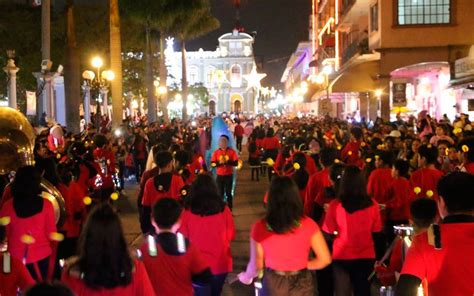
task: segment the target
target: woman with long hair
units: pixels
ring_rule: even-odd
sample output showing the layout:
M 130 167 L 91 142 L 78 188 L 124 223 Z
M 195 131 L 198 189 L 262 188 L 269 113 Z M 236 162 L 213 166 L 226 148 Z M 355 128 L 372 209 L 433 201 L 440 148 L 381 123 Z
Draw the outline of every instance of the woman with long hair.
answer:
M 48 276 L 49 258 L 52 254 L 50 239 L 51 234 L 56 232 L 55 219 L 53 205 L 48 201 L 44 199 L 40 196 L 41 189 L 40 188 L 41 176 L 35 167 L 31 166 L 25 166 L 18 170 L 13 181 L 10 186 L 13 198 L 5 202 L 0 212 L 0 217 L 8 217 L 10 222 L 6 227 L 7 233 L 8 247 L 12 257 L 25 262 L 28 269 L 33 278 L 39 280 L 44 279 Z
M 293 173 L 290 175 L 297 186 L 300 194 L 300 196 L 304 204 L 306 195 L 307 187 L 309 179 L 309 175 L 306 169 L 306 165 L 307 161 L 305 155 L 300 152 L 294 154 L 292 161 L 293 169 Z
M 219 193 L 217 186 L 212 176 L 207 174 L 199 174 L 191 187 L 190 196 L 187 209 L 182 216 L 182 222 L 180 232 L 188 238 L 192 244 L 198 248 L 206 261 L 210 263 L 213 278 L 211 282 L 211 295 L 220 295 L 227 274 L 232 271 L 232 258 L 230 244 L 235 235 L 234 221 L 230 210 L 226 205 Z M 196 295 L 206 295 L 202 288 L 196 288 Z
M 313 278 L 309 270 L 322 269 L 331 263 L 330 253 L 321 231 L 315 222 L 310 218 L 304 216 L 302 200 L 299 196 L 297 186 L 290 177 L 274 176 L 270 186 L 266 217 L 258 221 L 252 226 L 250 242 L 250 259 L 246 271 L 239 274 L 238 278 L 242 283 L 249 284 L 260 274 L 264 271 L 262 295 L 314 295 Z M 313 260 L 308 259 L 312 250 L 316 255 Z
M 349 295 L 353 292 L 354 296 L 370 295 L 370 285 L 368 278 L 373 269 L 376 256 L 375 246 L 379 241 L 375 241 L 382 230 L 380 211 L 378 203 L 371 199 L 366 191 L 366 183 L 364 175 L 358 167 L 354 166 L 347 166 L 342 175 L 337 194 L 338 198 L 330 203 L 324 221 L 322 230 L 334 238 L 332 258 L 333 258 L 334 286 L 336 296 Z M 351 285 L 347 285 L 341 284 L 349 277 Z
M 118 296 L 123 295 L 137 296 L 146 295 L 155 295 L 143 264 L 138 260 L 132 258 L 125 240 L 120 220 L 113 207 L 105 202 L 94 207 L 90 214 L 81 234 L 79 242 L 78 257 L 70 258 L 63 272 L 61 280 L 71 288 L 77 296 L 88 295 L 88 296 L 99 295 L 103 296 L 110 295 Z

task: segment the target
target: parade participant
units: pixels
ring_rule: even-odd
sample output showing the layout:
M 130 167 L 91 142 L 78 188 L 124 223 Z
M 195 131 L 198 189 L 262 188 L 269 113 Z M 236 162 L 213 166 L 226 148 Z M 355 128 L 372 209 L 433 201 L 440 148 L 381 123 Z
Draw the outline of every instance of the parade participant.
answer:
M 407 296 L 416 295 L 422 279 L 426 279 L 428 283 L 429 295 L 434 296 L 441 295 L 445 296 L 472 295 L 474 291 L 474 268 L 474 257 L 472 253 L 474 246 L 474 201 L 471 194 L 466 194 L 466 188 L 474 188 L 474 176 L 463 172 L 454 172 L 443 177 L 439 182 L 437 187 L 439 194 L 438 207 L 440 215 L 443 219 L 441 225 L 432 225 L 427 232 L 415 237 L 406 257 L 397 288 L 396 295 L 402 295 Z
M 135 175 L 138 184 L 142 175 L 145 170 L 147 157 L 147 153 L 146 146 L 147 146 L 145 137 L 141 134 L 144 132 L 139 129 L 139 128 L 135 128 L 134 134 L 134 138 L 133 142 L 131 146 L 131 152 L 133 156 L 134 163 L 135 169 Z
M 113 180 L 113 175 L 115 174 L 116 170 L 115 156 L 111 149 L 108 146 L 108 142 L 107 138 L 103 135 L 98 134 L 94 138 L 94 143 L 96 147 L 93 152 L 94 161 L 98 165 L 99 169 L 98 175 L 95 180 L 94 187 L 98 196 L 99 200 L 103 201 L 107 201 L 115 190 L 115 186 Z
M 196 172 L 192 171 L 190 167 L 190 155 L 188 151 L 182 150 L 178 150 L 174 156 L 175 162 L 175 169 L 178 174 L 182 177 L 183 181 L 186 185 L 190 185 L 194 180 L 196 177 Z
M 151 209 L 156 202 L 162 198 L 169 197 L 176 199 L 180 199 L 181 195 L 181 190 L 185 185 L 182 179 L 179 175 L 173 173 L 174 169 L 174 161 L 171 153 L 164 151 L 159 151 L 156 155 L 156 162 L 159 172 L 155 177 L 148 179 L 145 184 L 142 201 L 143 211 L 140 222 L 143 233 L 148 233 L 151 229 Z
M 419 154 L 418 163 L 419 169 L 412 173 L 410 180 L 411 190 L 411 199 L 418 197 L 431 197 L 437 200 L 438 198 L 436 187 L 439 180 L 444 174 L 436 168 L 437 161 L 438 157 L 438 152 L 437 148 L 429 144 L 420 146 L 419 150 Z
M 273 128 L 269 128 L 265 137 L 262 143 L 262 147 L 264 151 L 264 159 L 272 158 L 271 159 L 275 161 L 278 155 L 278 152 L 281 147 L 280 140 L 275 136 Z
M 359 153 L 360 148 L 362 143 L 362 138 L 363 134 L 362 131 L 359 127 L 355 127 L 350 130 L 350 141 L 346 144 L 341 152 L 341 157 L 342 161 L 349 165 L 355 165 L 360 166 L 361 164 Z
M 6 242 L 6 230 L 4 224 L 10 221 L 5 221 L 4 223 L 0 223 L 0 261 L 2 268 L 0 271 L 0 295 L 5 296 L 17 296 L 18 292 L 22 292 L 29 286 L 34 284 L 34 281 L 28 271 L 24 265 L 20 260 L 16 258 L 12 258 L 10 254 L 5 246 Z
M 253 182 L 255 176 L 256 181 L 259 181 L 259 171 L 261 164 L 261 153 L 256 144 L 254 141 L 250 141 L 252 142 L 249 142 L 248 147 L 249 157 L 248 162 L 251 168 L 251 179 Z
M 471 174 L 474 174 L 474 137 L 469 137 L 462 140 L 459 145 L 461 153 L 462 153 L 462 161 L 463 163 L 462 170 L 467 172 Z
M 302 202 L 298 195 L 298 190 L 295 183 L 289 177 L 281 176 L 275 176 L 270 185 L 268 206 L 265 218 L 258 221 L 252 226 L 250 241 L 250 259 L 246 270 L 238 275 L 239 280 L 245 284 L 249 284 L 265 269 L 263 280 L 263 295 L 314 295 L 313 279 L 309 270 L 322 269 L 331 263 L 331 257 L 322 233 L 316 223 L 304 215 Z M 315 258 L 308 260 L 311 249 L 316 254 Z
M 19 169 L 18 170 L 13 181 L 10 186 L 13 199 L 8 200 L 3 206 L 0 211 L 0 217 L 6 217 L 11 221 L 6 227 L 9 250 L 12 257 L 23 261 L 34 279 L 46 279 L 48 272 L 49 258 L 52 253 L 52 249 L 50 243 L 50 235 L 56 232 L 54 210 L 52 204 L 40 196 L 40 187 L 41 177 L 38 171 L 32 166 L 26 166 Z
M 245 131 L 241 124 L 241 123 L 238 119 L 236 122 L 236 125 L 234 129 L 234 134 L 236 141 L 236 147 L 240 153 L 242 150 L 242 144 L 243 138 Z
M 222 288 L 226 277 L 228 273 L 232 272 L 232 258 L 230 244 L 235 236 L 235 230 L 233 218 L 229 209 L 223 201 L 218 191 L 217 186 L 211 175 L 205 174 L 200 174 L 191 187 L 189 194 L 190 198 L 187 207 L 182 216 L 180 232 L 189 239 L 192 244 L 200 250 L 206 262 L 209 262 L 213 276 L 211 283 L 211 294 L 216 296 L 221 295 Z M 205 295 L 203 289 L 196 289 L 195 295 Z
M 346 295 L 363 296 L 370 295 L 370 285 L 368 278 L 373 268 L 376 256 L 375 246 L 379 243 L 382 226 L 379 205 L 375 200 L 371 200 L 365 190 L 365 179 L 360 169 L 355 166 L 349 166 L 344 170 L 338 192 L 338 198 L 330 203 L 324 220 L 323 231 L 334 238 L 332 257 L 333 261 L 333 267 L 335 295 Z M 345 284 L 346 279 L 350 279 L 350 285 Z
M 386 199 L 386 192 L 390 185 L 393 181 L 392 172 L 392 166 L 394 157 L 392 151 L 381 151 L 375 154 L 375 163 L 376 169 L 372 171 L 368 179 L 367 188 L 367 192 L 371 198 L 375 199 L 379 203 L 385 203 Z
M 155 295 L 143 263 L 131 257 L 124 237 L 120 219 L 112 206 L 103 202 L 92 209 L 81 235 L 78 250 L 78 256 L 68 259 L 62 275 L 61 281 L 70 287 L 76 296 L 112 295 L 117 296 L 123 295 L 132 296 L 151 296 Z
M 303 203 L 304 209 L 308 206 L 304 204 L 307 193 L 307 188 L 309 177 L 309 175 L 306 170 L 306 156 L 302 153 L 296 153 L 293 157 L 292 161 L 293 165 L 292 171 L 289 175 L 293 180 L 297 186 L 299 191 L 300 196 Z
M 55 125 L 50 129 L 50 133 L 48 136 L 48 147 L 51 152 L 55 154 L 64 152 L 64 135 L 62 127 L 59 125 Z
M 173 295 L 193 296 L 193 284 L 205 287 L 211 281 L 212 275 L 208 264 L 197 247 L 185 239 L 183 235 L 177 232 L 181 225 L 182 208 L 176 200 L 168 198 L 163 198 L 154 204 L 153 211 L 153 225 L 157 234 L 149 236 L 147 241 L 141 248 L 144 263 L 150 277 L 156 295 L 172 296 Z
M 317 172 L 317 168 L 315 163 L 313 159 L 308 154 L 304 153 L 306 144 L 304 139 L 300 137 L 296 138 L 293 144 L 292 150 L 291 159 L 293 158 L 295 154 L 301 152 L 305 156 L 306 160 L 306 165 L 305 169 L 308 173 L 310 177 L 311 176 Z
M 411 187 L 408 178 L 409 165 L 407 161 L 403 160 L 397 160 L 394 164 L 391 171 L 393 179 L 387 188 L 385 194 L 384 201 L 386 212 L 386 216 L 385 231 L 388 243 L 392 241 L 394 237 L 393 226 L 400 224 L 408 224 L 408 220 L 410 215 L 410 193 Z
M 219 148 L 212 154 L 211 161 L 211 166 L 216 168 L 217 174 L 217 178 L 216 180 L 220 195 L 222 196 L 231 210 L 233 206 L 233 195 L 234 169 L 238 164 L 238 158 L 237 154 L 233 149 L 228 146 L 229 137 L 225 135 L 221 135 L 219 139 Z

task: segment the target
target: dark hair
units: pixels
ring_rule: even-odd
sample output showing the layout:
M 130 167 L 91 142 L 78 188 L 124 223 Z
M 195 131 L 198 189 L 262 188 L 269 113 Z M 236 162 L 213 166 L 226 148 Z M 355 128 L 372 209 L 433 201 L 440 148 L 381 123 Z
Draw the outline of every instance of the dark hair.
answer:
M 299 152 L 293 155 L 293 161 L 292 159 L 293 164 L 297 164 L 301 167 L 297 170 L 295 168 L 295 172 L 293 175 L 293 179 L 295 182 L 299 190 L 300 190 L 304 189 L 307 185 L 309 177 L 309 175 L 306 170 L 306 165 L 307 161 L 305 156 L 303 153 Z
M 472 195 L 465 191 L 474 188 L 474 176 L 468 173 L 462 172 L 453 172 L 442 177 L 439 181 L 437 185 L 438 194 L 442 197 L 446 205 L 447 209 L 450 214 L 469 212 L 474 210 L 474 198 L 473 200 Z
M 191 157 L 188 151 L 180 150 L 175 153 L 174 158 L 178 163 L 181 168 L 185 166 L 190 163 Z
M 225 209 L 225 204 L 222 197 L 219 193 L 216 183 L 211 175 L 207 174 L 199 174 L 191 186 L 190 193 L 189 207 L 192 213 L 197 215 L 206 216 L 213 215 L 221 212 Z
M 229 141 L 229 137 L 227 135 L 223 134 L 219 137 L 223 138 L 222 137 L 226 139 L 228 140 L 226 141 Z
M 39 282 L 41 283 L 36 283 L 36 284 L 27 289 L 23 295 L 26 296 L 74 296 L 74 294 L 72 290 L 64 284 L 57 282 L 52 283 L 52 284 L 44 282 Z
M 305 145 L 306 143 L 304 139 L 305 138 L 299 137 L 298 137 L 294 139 L 293 146 L 296 150 L 303 150 L 305 149 Z
M 177 200 L 170 198 L 163 198 L 158 200 L 153 207 L 153 218 L 155 222 L 158 227 L 168 229 L 172 227 L 179 219 L 181 215 L 182 211 L 181 205 L 179 204 Z
M 32 166 L 25 166 L 17 170 L 14 180 L 11 184 L 11 191 L 13 198 L 13 206 L 16 213 L 19 217 L 26 218 L 38 213 L 43 209 L 43 199 L 39 195 L 41 191 L 40 187 L 41 177 L 37 169 Z
M 154 163 L 157 164 L 159 160 L 158 159 L 159 153 L 165 151 L 167 151 L 166 150 L 165 146 L 161 144 L 157 144 L 152 147 L 153 159 Z
M 266 137 L 273 137 L 274 135 L 274 130 L 273 128 L 269 128 L 267 131 Z
M 356 140 L 360 140 L 362 138 L 363 134 L 363 132 L 361 128 L 357 127 L 354 127 L 350 130 L 350 134 L 352 134 Z
M 249 143 L 248 150 L 251 154 L 252 153 L 256 152 L 258 148 L 255 142 L 253 141 Z
M 170 163 L 173 161 L 173 157 L 171 153 L 167 151 L 160 151 L 156 153 L 156 157 L 155 162 L 156 160 L 156 164 L 160 169 L 164 168 Z
M 383 141 L 379 138 L 372 138 L 371 142 L 370 143 L 370 150 L 373 152 L 379 151 L 382 149 L 379 149 L 379 145 L 382 145 L 383 143 Z
M 360 169 L 356 166 L 351 165 L 346 167 L 343 174 L 342 174 L 340 186 L 338 192 L 338 196 L 344 209 L 348 212 L 351 213 L 370 207 L 373 203 L 366 191 L 366 181 L 364 175 Z
M 6 236 L 6 230 L 5 226 L 0 224 L 0 244 L 4 242 L 5 242 Z
M 329 172 L 330 181 L 331 180 L 334 184 L 335 193 L 336 192 L 338 192 L 340 184 L 340 182 L 342 178 L 342 176 L 346 167 L 344 164 L 340 163 L 332 165 Z
M 303 204 L 296 185 L 292 179 L 286 176 L 274 176 L 272 179 L 268 195 L 268 205 L 265 219 L 270 229 L 276 233 L 282 234 L 290 231 L 297 226 L 304 214 L 303 211 Z
M 42 160 L 38 166 L 36 166 L 37 170 L 41 173 L 42 173 L 43 178 L 50 182 L 52 185 L 57 186 L 61 181 L 60 177 L 57 170 L 56 161 L 52 158 L 46 158 Z
M 474 137 L 468 137 L 464 139 L 459 143 L 459 145 L 458 150 L 463 152 L 468 162 L 474 162 Z M 462 148 L 464 146 L 465 146 L 469 149 L 468 150 L 467 152 L 464 152 Z
M 108 142 L 108 139 L 104 136 L 106 135 L 101 134 L 97 134 L 93 139 L 95 146 L 99 148 L 103 148 Z
M 401 159 L 397 159 L 399 160 L 396 160 L 393 166 L 398 172 L 398 173 L 400 177 L 409 178 L 409 170 L 410 166 L 408 161 Z
M 416 226 L 420 228 L 426 228 L 433 224 L 438 214 L 438 210 L 436 202 L 432 199 L 428 198 L 419 198 L 411 202 L 410 208 L 410 213 L 413 221 Z
M 60 180 L 60 182 L 64 183 L 68 187 L 73 178 L 72 170 L 72 166 L 65 163 L 61 163 L 57 165 L 57 170 Z
M 421 145 L 418 150 L 420 157 L 424 157 L 425 158 L 427 163 L 430 164 L 434 164 L 437 162 L 438 154 L 438 149 L 435 147 L 431 145 Z
M 376 153 L 376 157 L 377 157 L 382 161 L 385 166 L 391 167 L 393 163 L 394 157 L 394 155 L 392 151 L 381 150 L 383 151 L 379 151 Z
M 77 261 L 71 268 L 77 267 L 86 286 L 95 289 L 104 288 L 109 289 L 130 284 L 132 280 L 132 274 L 133 264 L 132 259 L 128 251 L 128 247 L 124 237 L 122 226 L 119 217 L 112 207 L 105 202 L 94 207 L 89 215 L 80 237 L 78 250 L 79 256 Z
M 334 164 L 334 160 L 336 159 L 338 155 L 338 151 L 334 148 L 323 148 L 320 152 L 320 160 L 321 164 L 325 167 L 329 167 L 333 165 Z

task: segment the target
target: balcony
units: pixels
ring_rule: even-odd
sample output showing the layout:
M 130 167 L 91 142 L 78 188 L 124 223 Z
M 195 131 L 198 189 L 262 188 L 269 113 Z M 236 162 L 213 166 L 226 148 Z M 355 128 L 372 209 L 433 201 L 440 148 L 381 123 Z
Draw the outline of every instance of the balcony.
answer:
M 343 50 L 342 55 L 342 64 L 346 63 L 348 61 L 353 57 L 358 54 L 361 55 L 370 53 L 368 43 L 368 38 L 366 37 L 367 38 L 356 40 L 351 43 Z

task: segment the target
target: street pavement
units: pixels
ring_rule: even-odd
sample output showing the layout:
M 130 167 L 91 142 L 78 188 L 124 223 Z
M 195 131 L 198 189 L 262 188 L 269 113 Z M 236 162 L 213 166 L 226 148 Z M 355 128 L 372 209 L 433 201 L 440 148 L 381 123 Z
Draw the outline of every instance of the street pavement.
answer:
M 238 171 L 237 184 L 235 192 L 233 213 L 236 231 L 236 236 L 231 246 L 234 260 L 234 272 L 227 277 L 232 278 L 241 271 L 245 269 L 248 261 L 249 253 L 249 234 L 251 225 L 264 214 L 263 202 L 263 197 L 268 187 L 268 177 L 264 177 L 260 176 L 260 181 L 251 181 L 251 171 L 247 163 L 248 155 L 246 147 L 243 147 L 243 152 L 240 158 L 245 161 L 242 169 Z M 116 203 L 119 210 L 127 242 L 133 247 L 139 247 L 143 242 L 140 230 L 136 203 L 138 192 L 138 185 L 135 179 L 133 181 L 127 182 L 126 187 L 121 197 Z M 240 296 L 255 295 L 253 286 L 246 286 L 237 281 L 232 284 L 226 284 L 222 295 L 229 296 Z

